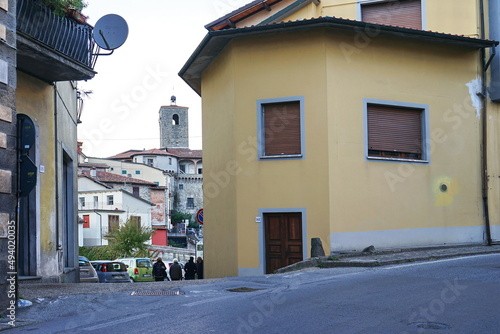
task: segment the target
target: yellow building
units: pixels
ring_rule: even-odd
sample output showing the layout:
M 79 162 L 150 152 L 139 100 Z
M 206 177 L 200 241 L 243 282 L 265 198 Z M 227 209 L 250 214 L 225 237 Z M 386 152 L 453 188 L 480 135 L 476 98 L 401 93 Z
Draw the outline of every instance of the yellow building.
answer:
M 93 70 L 95 47 L 91 36 L 93 27 L 54 14 L 44 5 L 24 0 L 18 0 L 17 5 L 17 72 L 16 109 L 19 132 L 18 140 L 20 163 L 19 176 L 19 208 L 17 220 L 18 244 L 17 270 L 20 279 L 35 279 L 54 282 L 79 282 L 78 248 L 77 179 L 78 154 L 77 149 L 78 93 L 76 80 L 89 80 L 96 74 Z M 47 25 L 34 24 L 35 20 L 43 20 Z
M 41 2 L 25 0 L 0 1 L 0 89 L 0 267 L 4 273 L 0 278 L 0 291 L 4 297 L 0 298 L 0 311 L 14 304 L 17 294 L 12 292 L 13 281 L 11 277 L 17 278 L 16 282 L 35 281 L 58 282 L 79 282 L 80 272 L 78 258 L 77 175 L 78 156 L 77 147 L 77 131 L 79 99 L 76 81 L 93 79 L 97 48 L 92 37 L 93 27 L 66 17 L 60 17 Z M 6 75 L 2 72 L 5 60 L 8 59 Z
M 483 128 L 485 121 L 483 70 L 489 66 L 489 49 L 499 44 L 483 36 L 480 1 L 422 0 L 382 1 L 269 1 L 253 2 L 207 25 L 209 32 L 179 74 L 202 98 L 203 115 L 205 255 L 206 275 L 210 277 L 233 275 L 259 275 L 310 257 L 311 238 L 320 238 L 326 252 L 361 250 L 370 245 L 380 248 L 493 242 L 500 239 L 497 180 L 493 181 L 490 193 L 482 190 L 486 151 L 491 161 L 498 143 L 491 133 L 485 140 Z M 493 115 L 495 123 L 487 126 L 494 133 L 499 118 Z M 499 170 L 497 161 L 492 161 L 493 170 Z M 490 101 L 491 114 L 497 105 Z

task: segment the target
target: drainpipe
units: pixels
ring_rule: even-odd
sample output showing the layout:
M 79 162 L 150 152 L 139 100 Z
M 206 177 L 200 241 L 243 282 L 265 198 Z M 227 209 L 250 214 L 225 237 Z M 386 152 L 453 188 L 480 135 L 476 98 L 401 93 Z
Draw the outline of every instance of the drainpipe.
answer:
M 63 250 L 60 234 L 60 219 L 61 217 L 59 207 L 59 190 L 60 180 L 59 175 L 58 138 L 58 102 L 57 95 L 58 97 L 57 87 L 57 83 L 53 82 L 54 94 L 54 130 L 55 160 L 55 204 L 56 224 L 55 228 L 56 232 L 56 250 L 59 251 Z
M 484 47 L 481 50 L 481 92 L 478 94 L 482 101 L 482 157 L 481 161 L 482 173 L 482 197 L 483 203 L 485 224 L 487 243 L 488 247 L 492 245 L 491 230 L 489 218 L 488 195 L 488 186 L 487 143 L 487 92 L 486 83 L 487 77 L 486 72 L 492 58 L 496 52 L 492 52 L 490 60 L 486 63 L 486 53 Z M 485 23 L 484 0 L 479 0 L 480 14 L 480 19 L 481 39 L 485 39 Z

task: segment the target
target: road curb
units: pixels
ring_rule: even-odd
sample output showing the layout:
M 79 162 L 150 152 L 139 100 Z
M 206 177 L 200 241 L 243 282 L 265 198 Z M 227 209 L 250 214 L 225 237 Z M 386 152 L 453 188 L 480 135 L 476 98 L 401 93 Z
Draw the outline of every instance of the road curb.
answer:
M 324 268 L 351 267 L 375 267 L 399 264 L 436 260 L 450 258 L 455 258 L 469 256 L 500 253 L 500 248 L 497 244 L 496 248 L 488 249 L 489 246 L 481 246 L 479 250 L 477 247 L 465 247 L 467 248 L 451 247 L 442 248 L 437 247 L 422 249 L 416 249 L 392 251 L 383 251 L 372 254 L 366 253 L 332 255 L 325 257 L 310 258 L 283 268 L 276 270 L 275 273 L 286 273 L 313 267 Z M 424 255 L 417 254 L 421 252 L 431 253 Z M 373 257 L 380 257 L 380 259 L 373 259 Z M 367 259 L 369 257 L 372 259 Z

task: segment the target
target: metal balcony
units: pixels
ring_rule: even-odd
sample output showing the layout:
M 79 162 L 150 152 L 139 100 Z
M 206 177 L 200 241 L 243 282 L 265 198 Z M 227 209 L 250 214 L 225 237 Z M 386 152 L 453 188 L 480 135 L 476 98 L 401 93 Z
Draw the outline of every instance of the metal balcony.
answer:
M 69 18 L 58 16 L 50 9 L 38 0 L 17 0 L 17 68 L 46 82 L 77 80 L 85 80 L 93 78 L 95 74 L 94 69 L 96 58 L 97 48 L 92 37 L 92 26 L 85 24 L 81 24 Z

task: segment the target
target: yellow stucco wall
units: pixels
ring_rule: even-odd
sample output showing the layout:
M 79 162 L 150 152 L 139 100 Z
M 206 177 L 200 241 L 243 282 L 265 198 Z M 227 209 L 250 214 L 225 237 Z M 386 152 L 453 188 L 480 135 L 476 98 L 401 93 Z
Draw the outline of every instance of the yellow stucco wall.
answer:
M 309 255 L 311 237 L 320 237 L 328 254 L 331 235 L 336 233 L 464 226 L 481 228 L 483 223 L 480 197 L 479 120 L 473 107 L 467 85 L 477 78 L 478 51 L 442 45 L 379 37 L 353 53 L 347 53 L 340 47 L 353 42 L 356 35 L 320 30 L 259 36 L 233 41 L 202 75 L 205 180 L 205 252 L 208 277 L 234 275 L 241 269 L 261 267 L 259 229 L 261 225 L 254 220 L 262 208 L 306 208 L 307 232 L 304 242 Z M 364 98 L 423 104 L 428 105 L 432 148 L 429 164 L 418 164 L 366 161 L 364 153 L 365 142 L 363 104 Z M 256 100 L 261 99 L 303 95 L 305 102 L 305 160 L 257 161 L 257 147 Z M 227 183 L 213 196 L 207 199 L 207 184 L 216 184 L 229 169 Z M 446 193 L 439 192 L 439 186 L 444 183 L 449 187 Z
M 58 269 L 56 254 L 55 233 L 56 215 L 55 206 L 55 194 L 54 190 L 56 170 L 55 161 L 54 134 L 55 130 L 54 121 L 54 91 L 52 86 L 21 72 L 18 72 L 18 85 L 16 93 L 16 97 L 17 113 L 29 115 L 35 124 L 37 133 L 37 142 L 38 148 L 37 152 L 38 162 L 37 166 L 43 165 L 46 171 L 38 174 L 38 185 L 35 191 L 39 192 L 38 201 L 39 199 L 39 231 L 36 232 L 39 236 L 38 270 L 40 275 L 49 276 L 56 274 Z M 40 261 L 44 261 L 42 266 Z
M 331 203 L 331 232 L 347 232 L 445 226 L 482 226 L 482 218 L 480 184 L 480 121 L 471 100 L 467 84 L 477 79 L 478 61 L 478 51 L 434 44 L 383 38 L 373 39 L 368 46 L 348 56 L 337 48 L 344 43 L 353 43 L 354 35 L 333 35 L 329 39 L 328 57 L 328 83 L 331 177 L 330 181 Z M 365 98 L 429 105 L 430 164 L 416 164 L 366 161 L 364 154 L 363 102 Z M 443 182 L 450 188 L 445 194 L 438 189 Z
M 479 14 L 476 0 L 461 0 L 458 6 L 456 0 L 422 0 L 423 16 L 423 29 L 438 32 L 442 32 L 473 37 L 479 37 Z M 301 18 L 306 18 L 322 16 L 331 16 L 353 20 L 357 20 L 361 19 L 360 15 L 359 4 L 365 1 L 345 0 L 321 0 L 319 7 L 312 4 L 291 15 L 283 21 L 294 20 Z
M 57 95 L 53 86 L 19 71 L 16 95 L 17 113 L 27 115 L 35 122 L 37 137 L 36 164 L 39 170 L 37 187 L 33 191 L 37 191 L 37 243 L 36 247 L 37 257 L 37 274 L 45 278 L 57 279 L 62 278 L 64 265 L 74 266 L 75 260 L 61 261 L 61 255 L 68 256 L 65 241 L 67 237 L 64 233 L 64 224 L 66 220 L 63 214 L 64 201 L 71 202 L 73 208 L 77 208 L 75 191 L 77 187 L 76 174 L 77 161 L 76 140 L 76 97 L 73 84 L 69 82 L 57 83 Z M 69 177 L 73 180 L 74 192 L 71 189 L 67 195 L 63 187 L 63 158 L 67 161 L 73 159 L 73 174 Z M 68 221 L 77 222 L 76 209 L 68 215 Z M 69 247 L 74 247 L 74 252 L 77 252 L 77 243 L 68 243 Z M 77 240 L 77 235 L 75 230 L 72 239 Z M 64 250 L 58 249 L 58 243 L 63 246 Z M 54 104 L 57 98 L 57 106 Z
M 459 5 L 457 5 L 457 1 L 451 0 L 425 0 L 426 4 L 426 8 L 425 17 L 427 24 L 426 30 L 449 33 L 471 37 L 479 37 L 480 30 L 478 1 L 474 0 L 461 0 Z M 442 14 L 446 12 L 446 16 Z
M 321 111 L 326 109 L 325 91 L 320 88 L 326 85 L 325 56 L 325 47 L 322 35 L 317 36 L 298 32 L 292 34 L 284 34 L 279 39 L 256 37 L 234 42 L 235 72 L 235 110 L 238 110 L 234 123 L 237 128 L 235 139 L 238 144 L 248 148 L 256 146 L 257 122 L 256 100 L 280 97 L 305 96 L 305 110 L 304 121 L 306 125 L 305 138 L 307 145 L 305 152 L 306 159 L 292 160 L 258 161 L 255 148 L 251 154 L 247 149 L 243 154 L 237 153 L 237 160 L 242 169 L 237 182 L 238 222 L 242 232 L 238 234 L 238 245 L 241 251 L 238 258 L 240 268 L 257 267 L 262 260 L 247 250 L 259 248 L 257 235 L 260 225 L 254 222 L 260 208 L 308 208 L 307 221 L 324 222 L 328 220 L 328 191 L 323 185 L 328 176 L 328 161 L 324 145 L 309 144 L 327 137 L 327 115 Z M 326 245 L 329 241 L 327 225 L 310 223 L 307 227 L 307 236 L 321 237 Z M 310 249 L 308 237 L 304 242 L 306 248 Z M 297 53 L 296 45 L 303 45 L 301 51 Z M 247 66 L 252 63 L 258 66 Z
M 210 79 L 203 81 L 202 90 L 205 94 L 202 100 L 202 121 L 204 134 L 210 132 L 211 136 L 203 138 L 204 154 L 203 162 L 204 166 L 204 177 L 204 252 L 205 272 L 206 278 L 237 275 L 237 261 L 238 251 L 237 247 L 236 194 L 235 176 L 237 168 L 235 164 L 234 156 L 236 149 L 233 138 L 234 96 L 234 81 L 233 64 L 229 50 L 220 55 L 203 75 Z M 225 103 L 220 103 L 222 97 Z M 222 235 L 228 237 L 222 239 Z

